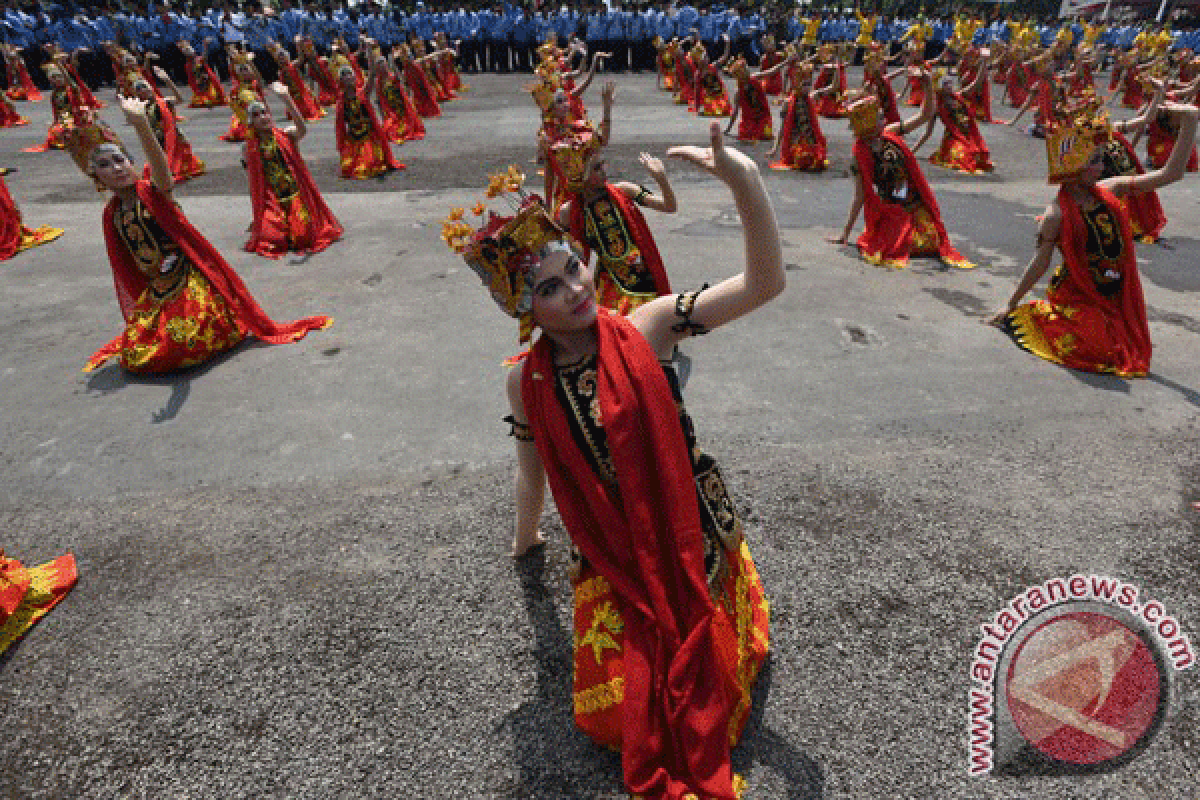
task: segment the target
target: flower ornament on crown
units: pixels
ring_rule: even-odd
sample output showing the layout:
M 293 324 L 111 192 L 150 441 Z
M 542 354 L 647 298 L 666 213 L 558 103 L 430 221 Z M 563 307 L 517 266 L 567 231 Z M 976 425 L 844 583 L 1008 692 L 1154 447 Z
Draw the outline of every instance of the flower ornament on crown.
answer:
M 1045 139 L 1046 143 L 1049 183 L 1059 183 L 1078 175 L 1090 162 L 1097 149 L 1111 137 L 1111 128 L 1106 114 L 1098 108 L 1094 100 L 1071 107 L 1051 120 Z
M 547 248 L 570 247 L 569 236 L 548 214 L 539 196 L 526 194 L 522 188 L 525 177 L 514 164 L 505 172 L 491 175 L 486 192 L 488 198 L 504 197 L 514 212 L 512 216 L 501 215 L 489 210 L 481 201 L 471 211 L 482 223 L 477 229 L 464 221 L 466 211 L 462 208 L 452 209 L 442 228 L 442 239 L 451 249 L 460 254 L 481 280 L 498 306 L 509 316 L 519 320 L 519 341 L 523 344 L 530 340 L 534 326 L 532 310 L 535 270 L 540 254 Z

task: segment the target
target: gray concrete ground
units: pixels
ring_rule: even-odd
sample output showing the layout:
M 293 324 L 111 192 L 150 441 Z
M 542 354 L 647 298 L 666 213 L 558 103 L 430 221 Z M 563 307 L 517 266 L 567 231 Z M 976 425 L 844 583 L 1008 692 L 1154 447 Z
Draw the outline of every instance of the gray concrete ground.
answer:
M 338 180 L 330 120 L 314 124 L 302 148 L 348 235 L 324 254 L 272 262 L 241 252 L 250 211 L 236 149 L 218 140 L 228 112 L 187 110 L 186 132 L 211 172 L 176 192 L 188 216 L 226 255 L 273 317 L 332 313 L 337 325 L 292 346 L 246 346 L 200 370 L 151 379 L 79 368 L 121 326 L 100 234 L 101 200 L 63 153 L 17 153 L 45 135 L 47 104 L 23 109 L 35 124 L 0 133 L 10 188 L 29 223 L 66 227 L 63 238 L 0 266 L 0 399 L 4 415 L 0 545 L 31 564 L 74 550 L 82 577 L 66 601 L 0 662 L 0 796 L 11 798 L 606 798 L 620 796 L 620 763 L 572 728 L 569 698 L 569 606 L 564 531 L 551 513 L 547 551 L 517 564 L 508 559 L 513 461 L 505 427 L 501 361 L 515 350 L 515 331 L 437 236 L 448 207 L 475 202 L 489 170 L 530 161 L 536 120 L 521 77 L 474 76 L 474 90 L 429 123 L 429 139 L 399 148 L 410 169 L 367 184 Z M 1092 776 L 967 777 L 967 672 L 980 627 L 1025 586 L 1082 571 L 1121 576 L 1160 600 L 1193 634 L 1200 629 L 1200 562 L 1196 555 L 1200 386 L 1196 176 L 1161 193 L 1171 221 L 1165 245 L 1138 247 L 1156 350 L 1152 376 L 1136 382 L 1067 372 L 1025 354 L 981 320 L 1007 298 L 1032 250 L 1034 218 L 1053 194 L 1044 183 L 1043 143 L 1005 127 L 987 126 L 997 173 L 972 179 L 927 166 L 955 243 L 981 266 L 966 272 L 919 261 L 903 272 L 877 269 L 822 241 L 845 221 L 850 136 L 843 122 L 825 121 L 834 165 L 825 175 L 768 173 L 790 272 L 787 293 L 754 317 L 687 345 L 696 365 L 687 396 L 703 443 L 725 466 L 772 602 L 772 655 L 737 762 L 755 798 L 1194 798 L 1200 697 L 1193 673 L 1178 674 L 1167 723 L 1144 754 L 1120 770 Z M 678 288 L 730 275 L 742 253 L 732 202 L 716 182 L 684 165 L 669 165 L 681 211 L 650 220 Z M 647 76 L 620 76 L 611 171 L 641 181 L 636 153 L 705 140 L 705 124 L 670 103 Z

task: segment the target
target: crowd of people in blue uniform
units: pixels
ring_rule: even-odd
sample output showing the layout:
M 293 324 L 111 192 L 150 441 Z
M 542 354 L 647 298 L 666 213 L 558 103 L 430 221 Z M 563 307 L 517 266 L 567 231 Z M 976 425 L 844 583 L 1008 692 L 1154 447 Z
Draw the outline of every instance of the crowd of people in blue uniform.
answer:
M 591 0 L 536 11 L 508 2 L 492 5 L 480 0 L 455 8 L 451 2 L 395 4 L 296 1 L 221 3 L 203 9 L 152 2 L 136 7 L 127 2 L 102 6 L 35 4 L 8 0 L 0 24 L 0 39 L 20 49 L 31 68 L 45 61 L 43 45 L 56 44 L 65 52 L 85 51 L 81 69 L 89 83 L 102 84 L 112 79 L 100 44 L 111 41 L 136 51 L 157 53 L 166 70 L 181 78 L 183 59 L 176 43 L 185 40 L 224 71 L 224 45 L 230 42 L 264 55 L 271 39 L 293 49 L 296 36 L 310 37 L 319 51 L 326 53 L 339 36 L 355 49 L 360 35 L 367 35 L 387 48 L 413 37 L 428 41 L 439 30 L 458 43 L 462 71 L 529 71 L 537 64 L 536 47 L 553 33 L 564 44 L 572 35 L 585 40 L 591 48 L 612 53 L 606 67 L 611 71 L 654 69 L 654 38 L 665 40 L 694 34 L 713 51 L 728 36 L 732 52 L 756 64 L 762 34 L 771 33 L 779 41 L 800 40 L 811 19 L 819 18 L 818 43 L 855 42 L 859 36 L 861 20 L 856 14 L 824 13 L 810 5 L 804 7 L 673 3 L 605 4 Z M 930 44 L 935 50 L 954 34 L 953 17 L 881 16 L 873 28 L 873 40 L 882 44 L 897 43 L 918 20 L 931 26 Z M 1138 33 L 1155 23 L 1108 24 L 1096 44 L 1111 49 L 1129 49 Z M 998 14 L 976 32 L 974 45 L 1009 39 L 1007 16 Z M 1047 47 L 1066 23 L 1078 42 L 1083 30 L 1082 24 L 1049 19 L 1039 26 L 1043 45 Z M 1172 31 L 1175 48 L 1200 49 L 1200 31 L 1190 25 Z

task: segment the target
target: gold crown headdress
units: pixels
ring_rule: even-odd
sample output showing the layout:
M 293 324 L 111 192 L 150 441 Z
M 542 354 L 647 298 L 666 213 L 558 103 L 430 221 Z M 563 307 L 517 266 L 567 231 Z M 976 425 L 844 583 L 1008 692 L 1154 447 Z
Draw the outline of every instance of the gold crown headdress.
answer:
M 939 67 L 933 70 L 932 79 L 932 84 L 935 91 L 940 91 L 944 89 L 952 89 L 949 70 L 944 67 Z
M 881 70 L 885 61 L 881 46 L 876 42 L 872 42 L 867 52 L 864 57 L 864 65 L 865 69 Z
M 598 137 L 589 132 L 583 133 L 567 137 L 555 143 L 550 150 L 550 157 L 559 168 L 565 179 L 566 189 L 571 192 L 580 192 L 584 188 L 593 156 L 600 152 L 602 145 Z
M 240 66 L 250 66 L 252 63 L 252 55 L 248 52 L 237 50 L 236 49 L 231 52 L 230 57 L 234 64 Z
M 244 125 L 248 125 L 251 106 L 257 105 L 265 105 L 259 96 L 253 90 L 243 87 L 230 95 L 229 99 L 229 103 L 237 119 Z
M 751 72 L 745 58 L 739 55 L 727 68 L 729 73 L 737 79 L 739 83 L 743 83 L 749 80 Z
M 1046 135 L 1046 143 L 1049 183 L 1060 183 L 1077 175 L 1088 165 L 1097 150 L 1112 135 L 1107 116 L 1092 100 L 1072 107 L 1051 119 Z
M 831 45 L 827 44 L 823 44 L 818 47 L 817 54 L 818 60 L 824 63 L 831 62 L 833 59 L 833 49 Z
M 688 54 L 692 57 L 693 61 L 698 61 L 707 58 L 707 51 L 702 43 L 697 42 Z
M 95 181 L 97 190 L 101 191 L 105 188 L 96 178 L 91 166 L 92 156 L 96 149 L 104 145 L 114 146 L 127 155 L 125 148 L 117 134 L 97 116 L 94 110 L 89 108 L 82 108 L 74 115 L 74 124 L 68 127 L 65 136 L 65 148 L 81 171 Z
M 850 125 L 856 137 L 864 137 L 873 135 L 878 132 L 879 128 L 880 107 L 878 98 L 873 94 L 867 94 L 849 105 L 847 112 Z
M 488 210 L 481 201 L 471 211 L 483 222 L 477 230 L 464 221 L 465 209 L 455 207 L 443 224 L 442 237 L 448 246 L 461 255 L 487 288 L 493 299 L 506 314 L 519 320 L 519 341 L 524 344 L 531 338 L 534 325 L 532 312 L 534 268 L 543 249 L 556 242 L 568 242 L 568 234 L 550 217 L 538 195 L 527 195 L 522 188 L 524 176 L 514 164 L 506 172 L 491 175 L 486 194 L 490 198 L 507 195 L 517 195 L 508 199 L 514 211 L 514 216 L 504 216 Z
M 527 87 L 540 110 L 544 116 L 550 113 L 555 103 L 555 97 L 561 86 L 558 74 L 542 76 L 540 81 Z

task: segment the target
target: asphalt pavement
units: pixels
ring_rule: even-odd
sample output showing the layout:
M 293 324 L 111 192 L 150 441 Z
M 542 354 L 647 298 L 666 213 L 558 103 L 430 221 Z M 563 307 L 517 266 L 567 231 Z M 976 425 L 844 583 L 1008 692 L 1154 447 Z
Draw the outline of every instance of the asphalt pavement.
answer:
M 45 136 L 49 103 L 18 105 L 34 124 L 0 131 L 1 164 L 20 168 L 5 179 L 28 224 L 65 227 L 63 238 L 0 264 L 0 410 L 0 546 L 29 564 L 74 551 L 80 583 L 0 664 L 0 798 L 620 798 L 620 761 L 574 729 L 570 711 L 570 601 L 565 534 L 553 511 L 547 513 L 548 548 L 518 563 L 509 558 L 514 460 L 506 424 L 502 360 L 516 351 L 516 330 L 438 236 L 448 209 L 480 200 L 489 173 L 517 162 L 534 180 L 535 109 L 519 76 L 467 76 L 473 90 L 427 122 L 429 138 L 397 149 L 409 169 L 366 183 L 339 180 L 331 118 L 313 124 L 301 148 L 347 236 L 322 254 L 271 261 L 241 251 L 251 210 L 237 147 L 220 141 L 228 110 L 184 110 L 183 129 L 211 171 L 175 191 L 187 216 L 227 257 L 270 316 L 333 315 L 336 325 L 291 346 L 244 346 L 200 369 L 154 378 L 80 368 L 122 326 L 99 225 L 103 199 L 64 153 L 20 153 Z M 1200 629 L 1200 515 L 1189 506 L 1200 497 L 1200 284 L 1196 175 L 1160 192 L 1169 219 L 1165 242 L 1138 248 L 1155 355 L 1150 376 L 1136 381 L 1071 372 L 1027 355 L 982 321 L 1005 302 L 1032 253 L 1036 219 L 1054 193 L 1044 182 L 1044 143 L 1008 126 L 985 126 L 996 173 L 961 177 L 923 162 L 956 246 L 979 267 L 963 271 L 920 260 L 904 271 L 875 268 L 823 239 L 841 229 L 851 197 L 847 124 L 825 120 L 832 165 L 824 175 L 764 172 L 781 228 L 790 285 L 780 298 L 751 317 L 685 345 L 695 364 L 686 395 L 702 444 L 723 466 L 771 602 L 772 653 L 735 766 L 748 780 L 747 798 L 1195 798 L 1199 765 L 1200 694 L 1193 671 L 1176 673 L 1166 721 L 1145 752 L 1121 768 L 1096 774 L 967 775 L 969 662 L 984 624 L 1027 586 L 1080 572 L 1118 576 L 1158 599 L 1194 638 Z M 721 184 L 686 164 L 670 163 L 680 211 L 649 220 L 677 289 L 716 281 L 737 271 L 743 250 L 734 205 Z M 647 75 L 619 75 L 610 173 L 646 183 L 637 154 L 706 141 L 707 124 L 671 103 Z M 132 142 L 112 105 L 103 114 Z M 586 98 L 596 109 L 603 75 Z

